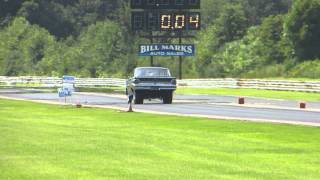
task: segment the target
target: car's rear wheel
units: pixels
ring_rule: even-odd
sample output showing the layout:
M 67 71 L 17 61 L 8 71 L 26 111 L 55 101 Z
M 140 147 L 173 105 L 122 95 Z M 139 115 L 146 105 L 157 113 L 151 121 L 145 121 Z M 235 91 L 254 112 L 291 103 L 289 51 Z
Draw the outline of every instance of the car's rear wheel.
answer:
M 172 104 L 173 96 L 173 92 L 166 92 L 163 97 L 163 104 Z
M 134 104 L 143 104 L 143 99 L 144 101 L 142 93 L 138 92 L 135 92 L 134 97 Z

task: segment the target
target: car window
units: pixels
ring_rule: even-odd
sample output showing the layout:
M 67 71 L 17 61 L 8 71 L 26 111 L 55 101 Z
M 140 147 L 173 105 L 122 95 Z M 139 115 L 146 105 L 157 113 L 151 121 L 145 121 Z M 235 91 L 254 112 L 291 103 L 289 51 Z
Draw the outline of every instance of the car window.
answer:
M 169 70 L 167 69 L 162 69 L 158 68 L 160 69 L 154 68 L 140 68 L 135 70 L 135 77 L 169 77 L 171 76 Z

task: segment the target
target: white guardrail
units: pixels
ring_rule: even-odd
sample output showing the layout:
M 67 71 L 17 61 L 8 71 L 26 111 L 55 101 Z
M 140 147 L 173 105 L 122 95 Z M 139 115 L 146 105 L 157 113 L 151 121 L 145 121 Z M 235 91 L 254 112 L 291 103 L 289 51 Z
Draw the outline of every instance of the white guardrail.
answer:
M 178 86 L 181 87 L 208 88 L 242 88 L 276 90 L 291 91 L 314 92 L 320 92 L 320 81 L 302 81 L 280 80 L 272 80 L 250 79 L 240 79 L 226 78 L 224 79 L 192 79 L 178 80 Z M 20 77 L 12 77 L 0 76 L 0 86 L 10 86 L 15 87 L 19 86 L 26 87 L 61 87 L 62 82 L 62 78 L 52 77 L 33 77 L 28 76 Z M 125 79 L 113 78 L 76 78 L 76 87 L 97 87 L 106 86 L 125 87 Z

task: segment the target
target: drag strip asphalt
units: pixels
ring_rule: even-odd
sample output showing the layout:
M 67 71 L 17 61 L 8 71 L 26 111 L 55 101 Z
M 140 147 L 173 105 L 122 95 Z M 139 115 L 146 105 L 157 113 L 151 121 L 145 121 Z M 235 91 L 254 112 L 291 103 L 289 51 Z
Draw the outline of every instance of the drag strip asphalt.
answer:
M 249 106 L 240 106 L 233 103 L 236 100 L 235 97 L 221 96 L 197 95 L 176 95 L 174 101 L 174 103 L 170 105 L 164 105 L 158 100 L 145 100 L 145 104 L 141 105 L 134 105 L 134 110 L 140 112 L 146 112 L 160 114 L 168 114 L 188 116 L 213 118 L 220 119 L 228 119 L 241 120 L 258 121 L 278 123 L 296 124 L 316 126 L 320 126 L 320 103 L 312 103 L 313 110 L 301 110 L 296 108 L 297 102 L 291 101 L 283 101 L 263 99 L 253 98 L 248 98 Z M 123 110 L 127 108 L 127 100 L 125 95 L 112 95 L 104 94 L 82 93 L 76 93 L 71 97 L 67 98 L 67 104 L 75 104 L 80 103 L 87 106 L 103 107 Z M 64 104 L 64 98 L 59 98 L 56 93 L 27 93 L 21 94 L 11 93 L 9 94 L 1 94 L 1 96 L 8 98 L 29 100 L 38 101 L 44 101 Z

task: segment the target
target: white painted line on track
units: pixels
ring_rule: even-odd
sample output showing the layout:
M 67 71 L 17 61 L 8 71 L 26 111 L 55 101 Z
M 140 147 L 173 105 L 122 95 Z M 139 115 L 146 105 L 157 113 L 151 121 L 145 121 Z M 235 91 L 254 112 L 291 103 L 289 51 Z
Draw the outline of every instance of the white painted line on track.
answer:
M 116 98 L 127 99 L 127 96 L 126 95 L 114 94 L 97 93 L 93 93 L 89 92 L 91 93 L 83 92 L 76 92 L 72 94 L 81 95 L 89 95 L 96 96 L 111 97 Z
M 243 107 L 253 108 L 262 109 L 271 109 L 286 110 L 290 110 L 306 112 L 320 112 L 320 109 L 309 108 L 303 109 L 290 107 L 278 106 L 267 105 L 255 104 L 245 104 L 241 105 L 236 103 L 210 103 L 208 104 L 215 105 L 222 105 L 226 106 Z

